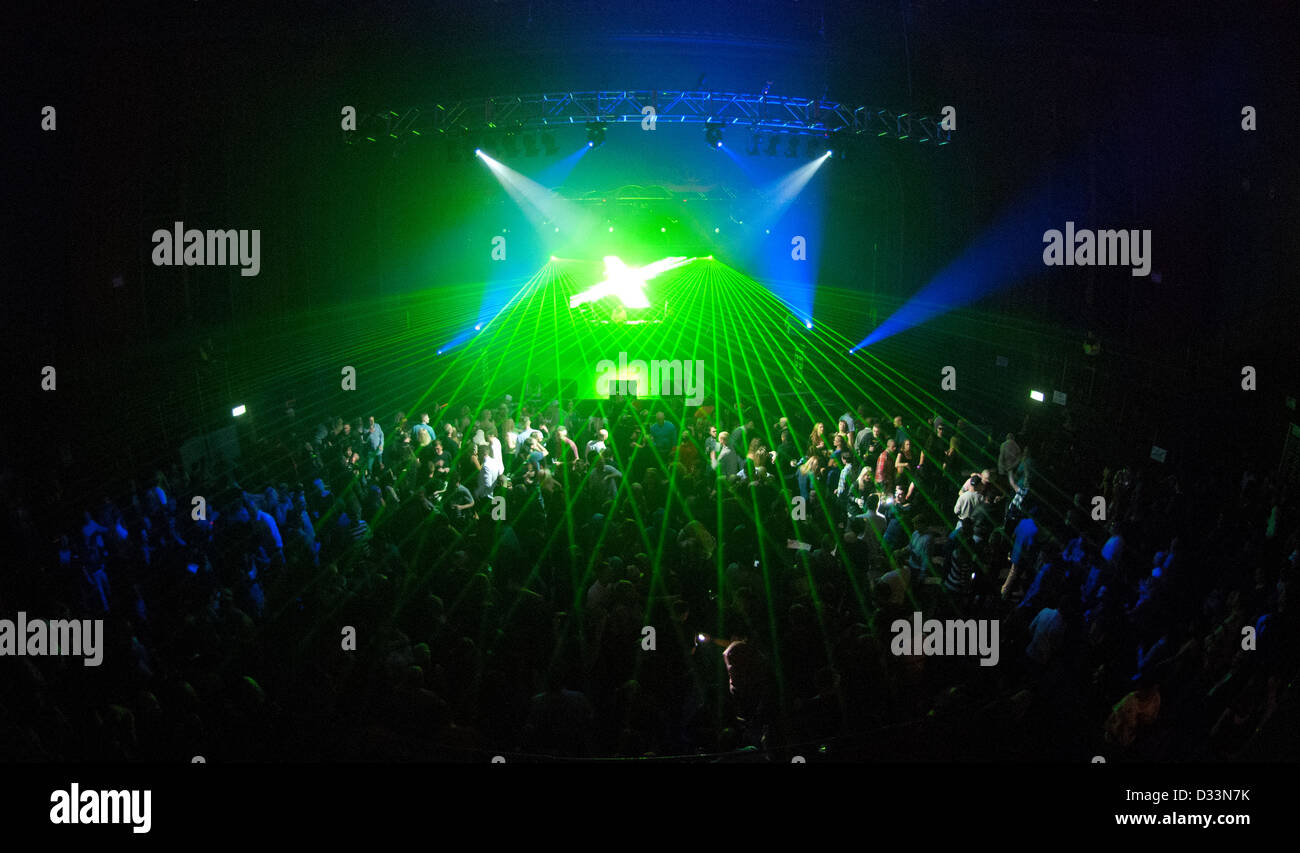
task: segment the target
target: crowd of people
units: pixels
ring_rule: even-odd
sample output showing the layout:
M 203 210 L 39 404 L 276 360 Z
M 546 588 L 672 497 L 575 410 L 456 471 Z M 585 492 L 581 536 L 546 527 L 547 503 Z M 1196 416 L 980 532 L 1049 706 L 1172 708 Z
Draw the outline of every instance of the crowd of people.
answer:
M 253 447 L 233 473 L 172 467 L 78 509 L 78 518 L 35 518 L 17 481 L 5 482 L 10 541 L 33 556 L 0 583 L 0 614 L 105 619 L 108 641 L 100 668 L 64 657 L 0 659 L 8 688 L 0 698 L 0 756 L 34 760 L 462 760 L 656 756 L 703 761 L 788 761 L 791 754 L 853 759 L 973 758 L 1229 759 L 1246 755 L 1295 671 L 1296 631 L 1287 593 L 1296 580 L 1299 530 L 1296 499 L 1264 470 L 1104 459 L 1071 428 L 993 436 L 968 422 L 878 413 L 867 403 L 835 416 L 638 401 L 589 411 L 578 403 L 505 398 L 492 406 L 445 405 L 409 416 L 322 419 L 274 453 Z M 913 616 L 999 620 L 1000 663 L 892 651 L 890 624 Z

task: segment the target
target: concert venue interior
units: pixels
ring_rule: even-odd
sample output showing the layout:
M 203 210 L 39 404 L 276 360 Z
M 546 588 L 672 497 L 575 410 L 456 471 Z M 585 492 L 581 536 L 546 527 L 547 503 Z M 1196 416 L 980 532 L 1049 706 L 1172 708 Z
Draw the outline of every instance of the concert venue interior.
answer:
M 0 579 L 0 758 L 40 762 L 336 761 L 750 763 L 909 761 L 1232 762 L 1295 757 L 1300 446 L 1295 348 L 1297 167 L 1286 123 L 1297 109 L 1287 8 L 1263 3 L 1253 14 L 1167 3 L 823 0 L 294 3 L 260 7 L 218 2 L 128 5 L 46 20 L 20 52 L 35 70 L 13 99 L 9 231 L 17 262 L 3 319 L 11 429 L 1 463 L 6 567 Z M 33 641 L 37 620 L 84 620 L 79 649 Z

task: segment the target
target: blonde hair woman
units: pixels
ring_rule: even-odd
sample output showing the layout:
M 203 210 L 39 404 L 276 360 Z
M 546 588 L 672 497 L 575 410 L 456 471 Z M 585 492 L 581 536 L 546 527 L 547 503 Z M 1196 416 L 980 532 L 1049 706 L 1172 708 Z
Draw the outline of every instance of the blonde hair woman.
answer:
M 826 445 L 825 432 L 825 426 L 823 422 L 817 422 L 814 426 L 809 438 L 809 456 L 820 450 L 825 449 Z

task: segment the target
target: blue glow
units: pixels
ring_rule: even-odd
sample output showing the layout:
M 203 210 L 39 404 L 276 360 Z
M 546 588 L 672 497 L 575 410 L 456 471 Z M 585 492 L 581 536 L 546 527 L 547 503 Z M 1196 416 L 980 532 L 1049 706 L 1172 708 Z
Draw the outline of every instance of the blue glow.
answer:
M 558 161 L 549 165 L 533 176 L 538 183 L 547 187 L 556 187 L 565 183 L 573 169 L 593 147 L 583 144 L 570 154 Z
M 906 303 L 857 344 L 857 348 L 868 346 L 926 322 L 937 316 L 973 303 L 998 290 L 1015 285 L 1033 273 L 1042 270 L 1043 230 L 1056 221 L 1058 215 L 1050 185 L 1034 193 L 1028 200 L 1016 205 L 924 286 Z
M 732 160 L 757 188 L 748 197 L 736 223 L 744 225 L 738 234 L 730 234 L 739 268 L 765 286 L 803 321 L 815 315 L 814 304 L 821 245 L 823 206 L 823 183 L 812 180 L 826 159 L 817 158 L 789 170 L 789 161 L 754 157 L 742 158 L 729 151 Z

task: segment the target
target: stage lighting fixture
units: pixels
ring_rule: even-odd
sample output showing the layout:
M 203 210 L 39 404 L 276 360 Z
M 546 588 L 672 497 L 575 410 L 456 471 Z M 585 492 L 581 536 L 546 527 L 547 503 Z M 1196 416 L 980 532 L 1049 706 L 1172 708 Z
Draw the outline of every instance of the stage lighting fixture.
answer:
M 479 331 L 483 328 L 481 324 L 476 324 L 475 329 L 475 331 Z
M 545 155 L 552 156 L 558 154 L 558 147 L 553 133 L 548 131 L 541 134 L 541 140 L 544 150 Z
M 1045 393 L 1037 390 L 1031 390 L 1030 395 L 1031 399 L 1037 402 L 1043 402 L 1045 399 Z
M 527 134 L 522 137 L 522 142 L 525 156 L 530 157 L 535 157 L 538 153 L 538 144 L 536 136 L 531 134 Z
M 705 128 L 705 133 L 706 143 L 711 147 L 716 148 L 720 148 L 722 144 L 722 129 L 720 124 L 708 123 Z
M 805 328 L 811 330 L 813 327 L 813 323 L 811 320 L 807 320 L 806 322 L 805 320 Z
M 607 129 L 601 122 L 590 122 L 586 124 L 587 143 L 589 147 L 598 147 L 604 143 Z
M 238 417 L 244 415 L 246 412 L 246 406 L 242 404 L 232 408 L 232 417 Z
M 614 230 L 614 225 L 613 227 L 612 225 L 608 227 L 608 230 L 611 234 Z
M 666 233 L 666 227 L 661 226 L 661 228 L 660 229 L 661 233 Z
M 775 156 L 780 142 L 779 136 L 775 134 L 771 134 L 768 138 L 766 152 L 767 156 Z
M 799 140 L 798 136 L 792 134 L 787 137 L 787 145 L 785 155 L 786 157 L 791 158 L 798 156 Z

